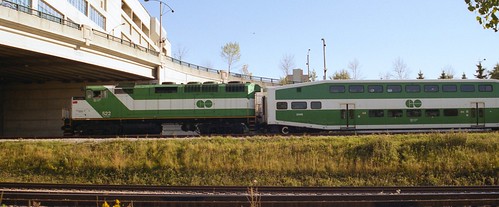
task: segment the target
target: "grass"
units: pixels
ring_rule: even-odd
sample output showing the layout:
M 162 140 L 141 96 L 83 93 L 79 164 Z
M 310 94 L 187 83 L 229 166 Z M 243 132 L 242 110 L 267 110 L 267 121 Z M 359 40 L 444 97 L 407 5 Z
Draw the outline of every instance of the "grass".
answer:
M 499 185 L 499 133 L 470 134 L 464 133 L 447 133 L 443 134 L 382 135 L 336 137 L 262 137 L 249 139 L 215 138 L 172 140 L 122 140 L 75 142 L 70 141 L 8 142 L 0 142 L 0 182 L 39 182 L 62 183 L 190 185 L 234 185 L 251 186 L 253 180 L 258 180 L 259 186 L 396 186 L 473 185 Z

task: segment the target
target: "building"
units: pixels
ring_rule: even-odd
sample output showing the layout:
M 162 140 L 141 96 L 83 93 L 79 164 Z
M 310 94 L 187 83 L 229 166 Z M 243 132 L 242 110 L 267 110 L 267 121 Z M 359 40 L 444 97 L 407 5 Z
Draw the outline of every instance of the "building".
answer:
M 98 30 L 106 34 L 114 36 L 152 50 L 159 51 L 160 40 L 160 35 L 163 42 L 163 54 L 171 57 L 171 45 L 167 38 L 167 34 L 165 29 L 161 28 L 162 33 L 160 34 L 160 22 L 157 18 L 153 18 L 142 5 L 138 0 L 7 0 L 0 0 L 0 2 L 12 2 L 23 6 L 26 11 L 31 9 L 40 11 L 48 15 L 43 18 L 55 21 L 66 21 L 89 26 L 94 30 Z

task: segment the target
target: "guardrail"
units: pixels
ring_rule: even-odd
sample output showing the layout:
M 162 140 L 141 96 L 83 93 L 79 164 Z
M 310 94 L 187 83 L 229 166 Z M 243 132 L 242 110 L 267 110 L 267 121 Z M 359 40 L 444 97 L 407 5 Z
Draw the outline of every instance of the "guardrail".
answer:
M 237 78 L 240 78 L 253 81 L 257 81 L 266 83 L 279 84 L 281 80 L 277 79 L 269 78 L 256 76 L 252 76 L 238 73 L 229 72 L 229 76 Z M 205 67 L 179 60 L 172 57 L 167 57 L 169 60 L 178 64 L 191 68 L 203 71 L 215 73 L 220 74 L 220 70 Z

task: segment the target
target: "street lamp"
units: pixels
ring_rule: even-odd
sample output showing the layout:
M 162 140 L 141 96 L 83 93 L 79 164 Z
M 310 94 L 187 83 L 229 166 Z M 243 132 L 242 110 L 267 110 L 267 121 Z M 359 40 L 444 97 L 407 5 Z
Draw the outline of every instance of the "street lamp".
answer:
M 162 8 L 162 4 L 166 5 L 170 10 L 173 14 L 174 12 L 174 11 L 169 5 L 164 2 L 160 0 L 144 0 L 145 2 L 152 1 L 156 1 L 160 3 L 160 8 L 159 6 L 160 14 L 160 23 L 159 40 L 160 54 L 161 54 L 163 50 L 163 46 L 162 31 L 162 17 L 163 13 Z
M 309 61 L 309 57 L 310 49 L 308 49 L 307 56 L 307 65 L 306 63 L 307 67 L 307 73 L 308 79 L 307 79 L 309 83 L 310 81 L 310 70 Z
M 324 64 L 324 73 L 323 80 L 326 80 L 326 75 L 327 71 L 326 66 L 326 59 L 325 50 L 326 46 L 325 39 L 323 38 L 321 39 L 323 43 L 323 48 Z
M 125 23 L 122 23 L 112 28 L 111 33 L 114 37 L 115 36 L 114 31 L 115 29 L 121 26 L 125 25 Z

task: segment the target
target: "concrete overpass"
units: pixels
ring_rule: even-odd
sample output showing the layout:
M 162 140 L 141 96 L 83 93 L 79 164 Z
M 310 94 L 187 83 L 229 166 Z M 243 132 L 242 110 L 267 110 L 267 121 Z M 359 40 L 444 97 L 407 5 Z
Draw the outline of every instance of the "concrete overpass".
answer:
M 59 128 L 62 124 L 61 115 L 61 109 L 69 106 L 69 101 L 72 96 L 82 96 L 82 88 L 86 85 L 109 84 L 126 81 L 170 82 L 185 83 L 191 81 L 214 81 L 218 82 L 239 81 L 254 81 L 272 85 L 277 84 L 278 80 L 259 77 L 252 77 L 234 73 L 228 74 L 222 70 L 215 70 L 183 62 L 163 55 L 156 51 L 110 35 L 85 25 L 81 25 L 5 1 L 0 0 L 0 136 L 57 136 L 62 134 Z

